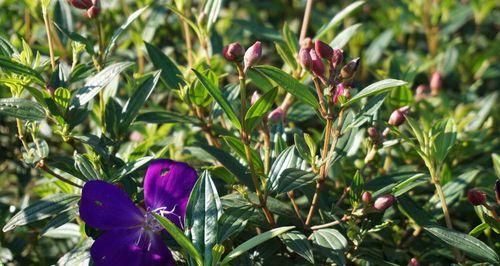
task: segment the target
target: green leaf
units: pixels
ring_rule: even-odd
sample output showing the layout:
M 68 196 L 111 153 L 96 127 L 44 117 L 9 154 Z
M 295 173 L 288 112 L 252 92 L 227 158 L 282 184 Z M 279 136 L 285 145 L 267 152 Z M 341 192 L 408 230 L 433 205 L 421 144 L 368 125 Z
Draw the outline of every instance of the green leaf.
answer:
M 298 68 L 298 64 L 294 54 L 286 43 L 280 42 L 275 42 L 275 46 L 276 50 L 284 62 L 285 61 L 290 67 L 290 68 L 294 70 Z
M 114 97 L 112 97 L 108 99 L 106 103 L 104 115 L 105 129 L 106 132 L 109 133 L 109 137 L 112 139 L 116 139 L 119 134 L 121 114 L 122 110 L 122 107 L 117 101 Z
M 305 259 L 312 264 L 314 264 L 314 257 L 311 245 L 306 236 L 300 232 L 295 230 L 293 231 L 287 232 L 280 235 L 281 240 L 285 246 Z
M 7 72 L 7 73 L 11 72 L 16 74 L 21 75 L 27 76 L 33 79 L 37 83 L 41 85 L 44 85 L 45 83 L 40 73 L 29 67 L 14 61 L 13 61 L 9 58 L 2 56 L 0 56 L 0 68 L 1 68 L 3 72 Z
M 372 65 L 378 62 L 382 55 L 384 51 L 387 47 L 392 39 L 394 35 L 394 33 L 392 29 L 387 29 L 376 38 L 365 51 L 365 55 L 366 59 L 365 59 L 368 65 Z
M 492 153 L 492 159 L 495 171 L 496 174 L 499 179 L 500 177 L 500 156 L 498 154 L 494 153 Z
M 0 36 L 0 56 L 7 57 L 5 58 L 10 58 L 13 54 L 17 52 L 16 48 L 5 38 L 2 36 Z
M 61 226 L 70 222 L 76 218 L 77 216 L 78 218 L 77 206 L 73 206 L 75 207 L 69 209 L 69 210 L 62 212 L 58 214 L 52 220 L 48 222 L 42 230 L 40 234 L 43 236 L 51 231 Z
M 128 175 L 134 172 L 151 161 L 155 157 L 151 156 L 146 156 L 148 157 L 143 157 L 137 160 L 138 161 L 128 162 L 124 165 L 118 169 L 111 175 L 110 182 L 114 183 L 114 182 L 118 181 L 127 175 Z
M 162 226 L 162 227 L 166 229 L 168 233 L 194 260 L 198 266 L 203 266 L 203 258 L 198 252 L 196 248 L 183 233 L 177 226 L 168 219 L 161 216 L 155 213 L 152 213 L 153 215 L 158 221 Z
M 283 27 L 283 37 L 289 49 L 294 57 L 295 59 L 295 55 L 298 53 L 299 49 L 299 41 L 295 33 L 291 31 L 291 30 L 287 22 L 286 21 Z
M 343 252 L 347 249 L 348 243 L 346 239 L 338 230 L 334 229 L 320 229 L 313 232 L 312 236 L 313 242 L 318 250 L 320 252 L 331 259 L 335 261 L 341 265 L 345 264 L 344 259 Z
M 391 88 L 405 85 L 407 82 L 399 80 L 391 79 L 384 79 L 386 80 L 379 81 L 370 85 L 362 90 L 358 93 L 346 103 L 345 102 L 344 106 L 348 106 L 366 97 L 384 92 L 385 92 L 391 89 Z
M 342 49 L 349 41 L 354 35 L 361 26 L 363 24 L 359 23 L 358 23 L 348 27 L 338 34 L 336 36 L 329 44 L 332 48 L 337 49 Z
M 275 30 L 275 29 L 263 26 L 255 23 L 256 20 L 250 20 L 232 19 L 231 21 L 236 24 L 236 25 L 253 34 L 259 39 L 263 39 L 273 41 L 283 41 L 283 38 L 280 34 L 280 32 Z
M 207 89 L 210 94 L 217 102 L 224 111 L 233 124 L 237 129 L 241 129 L 241 125 L 236 114 L 232 108 L 229 103 L 223 96 L 219 88 L 215 87 L 208 79 L 208 78 L 199 72 L 195 69 L 191 69 L 195 74 L 203 86 Z
M 45 119 L 45 112 L 43 108 L 36 102 L 21 98 L 4 98 L 0 100 L 0 114 L 14 117 L 22 120 L 35 121 L 39 121 Z
M 185 223 L 193 244 L 197 249 L 199 253 L 204 254 L 204 265 L 211 265 L 212 259 L 212 249 L 217 242 L 218 226 L 217 222 L 222 213 L 222 206 L 216 188 L 208 171 L 204 171 L 196 183 L 191 193 L 186 209 Z
M 288 92 L 293 95 L 299 100 L 303 101 L 314 108 L 318 108 L 319 104 L 316 98 L 312 92 L 311 92 L 309 87 L 301 83 L 292 77 L 292 76 L 277 68 L 272 66 L 255 66 L 254 69 L 271 79 Z
M 157 71 L 150 77 L 146 79 L 129 99 L 126 103 L 121 113 L 121 117 L 120 126 L 122 130 L 127 129 L 136 117 L 140 109 L 145 103 L 153 91 L 157 84 L 160 77 L 160 71 Z
M 146 48 L 151 61 L 155 68 L 161 70 L 161 78 L 163 83 L 170 89 L 177 89 L 186 84 L 182 78 L 182 74 L 173 60 L 172 60 L 167 56 L 159 49 L 155 46 L 149 43 L 145 42 Z
M 103 179 L 101 175 L 98 170 L 94 168 L 93 164 L 90 161 L 86 156 L 75 153 L 74 156 L 75 163 L 75 167 L 85 178 L 84 182 L 85 181 L 94 180 L 101 180 Z
M 266 232 L 253 237 L 240 245 L 233 250 L 222 260 L 221 264 L 224 265 L 228 264 L 232 260 L 244 253 L 257 246 L 268 240 L 273 238 L 296 227 L 293 226 L 284 227 L 276 228 Z
M 251 205 L 247 206 L 230 207 L 224 210 L 224 212 L 220 218 L 218 222 L 219 226 L 217 241 L 217 243 L 221 243 L 231 237 L 236 235 L 242 231 L 243 231 L 246 226 L 248 221 L 254 214 L 254 208 Z
M 457 137 L 457 126 L 454 119 L 450 118 L 445 121 L 438 123 L 436 128 L 432 131 L 436 130 L 437 136 L 433 143 L 433 151 L 438 163 L 439 162 L 442 162 L 446 157 L 449 152 L 453 146 Z
M 448 245 L 461 250 L 471 256 L 494 264 L 500 263 L 500 260 L 496 252 L 483 242 L 472 236 L 462 233 L 440 226 L 435 221 L 431 220 L 431 216 L 418 206 L 414 202 L 410 197 L 399 197 L 398 199 L 399 205 L 403 210 L 404 214 L 413 220 L 427 232 Z
M 86 38 L 79 34 L 75 32 L 70 31 L 67 29 L 54 22 L 55 27 L 68 38 L 75 42 L 81 43 L 81 44 L 85 45 L 85 49 L 88 54 L 93 55 L 95 54 L 93 46 L 91 42 Z
M 293 168 L 288 168 L 283 171 L 278 179 L 274 179 L 269 181 L 269 191 L 278 194 L 285 193 L 297 189 L 310 183 L 314 181 L 318 177 L 315 173 Z
M 367 122 L 374 120 L 376 114 L 382 105 L 385 100 L 387 96 L 387 93 L 382 93 L 370 99 L 362 109 L 356 116 L 354 120 L 349 126 L 351 128 L 361 127 L 363 125 Z
M 252 132 L 255 127 L 259 124 L 262 119 L 269 111 L 272 107 L 275 99 L 278 93 L 277 87 L 263 94 L 251 107 L 250 107 L 245 116 L 245 124 L 247 132 Z
M 325 25 L 319 29 L 314 39 L 319 39 L 325 34 L 330 31 L 337 25 L 346 17 L 351 13 L 357 9 L 362 5 L 364 4 L 364 1 L 356 1 L 343 9 L 339 12 Z
M 143 122 L 156 124 L 179 123 L 193 124 L 198 125 L 200 122 L 197 118 L 187 115 L 166 111 L 152 111 L 141 114 L 136 118 L 136 122 Z
M 70 111 L 79 108 L 77 107 L 83 106 L 91 100 L 106 86 L 117 76 L 123 71 L 127 68 L 133 64 L 129 62 L 122 62 L 113 64 L 105 68 L 100 72 L 91 78 L 87 80 L 87 81 L 83 88 L 79 89 L 75 94 L 70 103 L 69 109 Z
M 39 200 L 25 208 L 20 211 L 11 218 L 5 225 L 2 230 L 5 232 L 15 229 L 16 227 L 26 225 L 38 221 L 42 220 L 51 216 L 62 212 L 68 209 L 80 199 L 80 195 L 68 194 L 57 194 L 52 196 Z
M 239 156 L 246 161 L 247 161 L 245 149 L 243 142 L 239 139 L 235 137 L 229 136 L 226 136 L 222 137 L 226 142 L 238 155 Z M 263 163 L 258 152 L 254 149 L 251 149 L 251 159 L 253 164 L 257 171 L 262 171 L 264 167 L 263 168 Z
M 207 23 L 207 30 L 209 33 L 211 29 L 213 25 L 214 25 L 218 18 L 223 0 L 209 0 L 205 2 L 204 10 L 204 14 L 208 14 Z
M 136 11 L 130 15 L 127 19 L 114 33 L 109 42 L 109 43 L 104 52 L 104 58 L 106 58 L 111 51 L 116 45 L 117 40 L 126 29 L 141 15 L 144 10 L 148 8 L 148 6 L 146 6 Z
M 266 186 L 266 187 L 269 192 L 272 186 L 276 187 L 280 183 L 279 179 L 283 177 L 283 173 L 286 169 L 293 168 L 300 168 L 303 161 L 294 146 L 286 148 L 283 152 L 281 152 L 278 156 L 272 165 L 270 169 L 268 180 Z
M 470 231 L 469 234 L 470 235 L 474 237 L 476 237 L 482 233 L 482 232 L 491 227 L 485 222 L 483 222 Z
M 456 201 L 460 199 L 460 197 L 464 194 L 466 187 L 470 185 L 473 181 L 475 177 L 479 174 L 479 170 L 473 169 L 475 170 L 470 170 L 462 174 L 448 182 L 442 187 L 443 192 L 445 196 L 447 205 L 450 206 Z M 438 195 L 434 195 L 429 199 L 429 204 L 433 205 L 437 209 L 441 209 L 441 204 Z

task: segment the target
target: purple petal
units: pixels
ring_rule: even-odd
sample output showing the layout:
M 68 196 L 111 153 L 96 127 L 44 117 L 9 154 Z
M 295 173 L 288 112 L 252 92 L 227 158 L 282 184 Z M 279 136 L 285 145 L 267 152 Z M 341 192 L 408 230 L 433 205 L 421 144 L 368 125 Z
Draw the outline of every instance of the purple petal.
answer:
M 151 162 L 147 170 L 144 182 L 144 195 L 146 207 L 150 212 L 162 208 L 167 212 L 174 212 L 170 215 L 164 215 L 181 228 L 186 210 L 186 206 L 191 192 L 196 182 L 197 178 L 196 171 L 187 164 L 166 159 L 159 159 Z
M 91 256 L 96 266 L 122 265 L 127 266 L 154 266 L 175 265 L 172 255 L 164 243 L 159 234 L 156 234 L 151 231 L 145 231 L 141 228 L 136 228 L 132 229 L 120 229 L 107 231 L 95 241 L 90 250 Z
M 134 204 L 124 191 L 121 190 L 113 185 L 103 181 L 97 180 L 93 180 L 86 183 L 83 188 L 80 206 L 80 216 L 89 226 L 104 230 L 126 228 L 140 226 L 144 221 L 144 215 Z

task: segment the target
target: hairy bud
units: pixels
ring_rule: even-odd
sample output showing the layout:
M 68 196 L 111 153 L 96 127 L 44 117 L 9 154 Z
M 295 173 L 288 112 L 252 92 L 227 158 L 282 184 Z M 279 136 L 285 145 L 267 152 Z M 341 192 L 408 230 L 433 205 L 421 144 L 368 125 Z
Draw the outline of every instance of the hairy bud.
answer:
M 333 49 L 327 44 L 319 40 L 316 40 L 315 43 L 315 50 L 318 56 L 319 56 L 324 59 L 331 60 L 333 55 Z
M 101 9 L 100 11 L 100 7 L 96 6 L 94 6 L 90 7 L 86 12 L 85 15 L 90 19 L 97 18 L 99 16 Z
M 430 80 L 430 84 L 431 94 L 435 96 L 436 95 L 438 95 L 440 90 L 441 90 L 442 84 L 442 76 L 440 72 L 437 71 L 433 73 L 431 78 Z
M 306 49 L 308 50 L 313 48 L 313 43 L 311 38 L 308 37 L 304 39 L 301 44 L 301 48 Z
M 238 42 L 234 42 L 224 47 L 222 51 L 222 55 L 223 55 L 225 59 L 231 62 L 241 62 L 245 53 L 245 51 L 243 47 Z
M 93 4 L 92 0 L 68 0 L 67 2 L 72 6 L 79 9 L 87 9 L 91 8 L 94 4 Z
M 340 73 L 341 77 L 345 80 L 349 80 L 353 78 L 357 71 L 359 67 L 360 62 L 360 58 L 357 58 L 352 60 L 348 63 L 342 68 Z
M 325 67 L 323 62 L 319 56 L 317 54 L 314 49 L 311 49 L 309 52 L 312 62 L 312 71 L 314 75 L 322 80 L 322 82 L 326 83 L 325 76 Z
M 257 41 L 250 47 L 248 49 L 245 53 L 244 58 L 244 72 L 245 72 L 259 61 L 262 55 L 262 46 L 260 41 Z
M 301 48 L 298 55 L 298 60 L 302 67 L 304 69 L 308 71 L 311 69 L 312 65 L 312 59 L 309 52 L 311 50 L 309 49 Z
M 283 120 L 284 118 L 284 112 L 282 108 L 281 107 L 277 107 L 277 108 L 270 112 L 268 116 L 269 121 L 274 123 L 278 123 L 278 122 Z
M 380 137 L 378 130 L 374 127 L 371 127 L 367 129 L 368 136 L 369 136 L 372 141 L 377 142 Z
M 374 203 L 373 207 L 377 210 L 380 211 L 384 211 L 393 205 L 395 201 L 395 197 L 392 195 L 388 194 L 377 198 Z
M 471 204 L 475 206 L 481 205 L 485 203 L 486 201 L 486 194 L 483 192 L 479 190 L 475 189 L 470 189 L 467 194 L 468 199 Z
M 372 198 L 372 196 L 370 192 L 366 191 L 364 193 L 363 191 L 362 197 L 362 201 L 366 204 L 371 204 Z
M 395 110 L 391 115 L 388 122 L 389 124 L 395 126 L 399 126 L 405 122 L 406 120 L 406 116 L 408 113 L 410 109 L 410 107 L 409 106 L 405 106 Z
M 260 93 L 259 93 L 256 91 L 254 91 L 253 95 L 252 93 L 251 101 L 251 105 L 254 105 L 261 96 Z
M 407 265 L 408 266 L 420 266 L 419 261 L 415 258 L 411 258 Z
M 333 69 L 336 69 L 342 62 L 344 57 L 344 53 L 342 49 L 334 49 L 333 52 L 331 60 L 331 65 Z

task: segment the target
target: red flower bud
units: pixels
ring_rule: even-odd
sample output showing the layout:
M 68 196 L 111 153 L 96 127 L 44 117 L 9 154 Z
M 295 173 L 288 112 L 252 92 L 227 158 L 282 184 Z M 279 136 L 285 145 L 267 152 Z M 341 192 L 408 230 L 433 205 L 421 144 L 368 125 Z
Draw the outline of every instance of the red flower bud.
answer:
M 243 47 L 237 42 L 228 45 L 223 48 L 222 53 L 225 59 L 231 62 L 241 62 L 245 53 L 245 51 Z
M 408 266 L 420 266 L 419 261 L 415 258 L 411 258 L 407 265 Z
M 277 123 L 280 121 L 284 120 L 284 112 L 282 108 L 281 107 L 277 107 L 277 108 L 270 112 L 268 116 L 269 121 L 274 122 L 272 123 Z
M 370 204 L 372 200 L 372 196 L 370 192 L 366 191 L 362 194 L 362 201 L 366 204 Z
M 352 60 L 344 66 L 341 70 L 341 77 L 346 80 L 349 80 L 353 78 L 358 69 L 360 61 L 360 58 L 357 58 Z
M 251 105 L 254 105 L 261 96 L 257 91 L 254 91 L 254 92 L 251 98 Z
M 347 93 L 345 92 L 349 90 L 347 89 L 346 89 L 344 84 L 342 83 L 341 83 L 337 85 L 333 100 L 336 105 L 337 105 L 339 96 L 344 95 Z
M 336 69 L 342 62 L 344 57 L 344 53 L 342 49 L 334 49 L 333 52 L 331 60 L 331 65 L 333 69 Z
M 327 44 L 319 40 L 316 40 L 315 43 L 315 50 L 317 54 L 318 55 L 322 58 L 324 59 L 331 60 L 332 58 L 333 53 L 333 49 Z
M 500 179 L 496 181 L 494 189 L 495 193 L 495 197 L 496 197 L 497 204 L 500 204 Z
M 94 6 L 90 7 L 86 12 L 85 15 L 90 19 L 92 19 L 98 17 L 100 13 L 100 8 L 96 6 Z
M 311 49 L 309 52 L 312 62 L 312 71 L 315 76 L 319 78 L 320 78 L 323 83 L 326 83 L 325 74 L 325 67 L 323 62 L 320 57 L 319 57 L 315 51 L 316 50 Z
M 68 3 L 72 6 L 79 9 L 87 9 L 91 8 L 94 4 L 93 4 L 92 0 L 67 0 Z
M 373 207 L 377 210 L 380 211 L 384 211 L 393 205 L 395 201 L 395 197 L 394 196 L 389 194 L 390 195 L 385 195 L 377 198 L 374 203 Z
M 367 133 L 368 131 L 368 136 L 370 137 L 372 141 L 376 142 L 380 137 L 378 130 L 374 127 L 370 127 L 369 129 L 368 127 Z
M 436 71 L 437 72 L 434 72 L 430 80 L 430 84 L 431 94 L 434 95 L 438 95 L 439 91 L 441 90 L 442 84 L 442 76 L 440 72 Z
M 309 52 L 311 50 L 309 49 L 301 48 L 299 52 L 298 58 L 300 65 L 301 63 L 302 68 L 309 71 L 311 69 L 312 65 L 312 59 Z
M 467 194 L 468 199 L 471 204 L 475 206 L 481 205 L 485 203 L 486 201 L 486 194 L 483 192 L 479 190 L 475 189 L 470 189 Z
M 306 49 L 308 50 L 313 48 L 313 43 L 311 38 L 308 37 L 304 39 L 301 44 L 301 48 Z
M 262 49 L 261 42 L 257 41 L 250 47 L 248 49 L 245 53 L 244 58 L 244 72 L 245 72 L 259 61 L 262 55 Z
M 404 123 L 406 119 L 406 115 L 408 114 L 410 108 L 409 106 L 405 106 L 395 110 L 391 115 L 388 122 L 389 124 L 395 126 L 399 126 Z

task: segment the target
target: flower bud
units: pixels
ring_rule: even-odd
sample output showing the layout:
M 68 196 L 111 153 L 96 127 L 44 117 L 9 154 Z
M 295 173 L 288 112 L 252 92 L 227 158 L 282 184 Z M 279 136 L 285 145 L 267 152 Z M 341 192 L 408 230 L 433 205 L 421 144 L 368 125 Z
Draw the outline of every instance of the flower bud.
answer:
M 223 55 L 225 59 L 231 62 L 241 62 L 245 53 L 244 49 L 238 42 L 234 42 L 224 47 L 222 51 L 222 55 Z
M 419 261 L 415 258 L 411 258 L 407 265 L 408 266 L 420 266 Z
M 348 91 L 348 89 L 346 89 L 344 83 L 341 83 L 337 85 L 335 93 L 333 99 L 334 103 L 337 104 L 339 99 L 338 99 L 342 94 L 342 96 L 346 94 L 346 91 Z
M 341 70 L 341 77 L 346 80 L 349 80 L 353 78 L 359 67 L 360 59 L 361 58 L 357 58 L 352 60 L 344 66 Z
M 261 96 L 257 91 L 254 91 L 254 92 L 251 98 L 251 105 L 254 105 Z
M 300 65 L 301 63 L 302 68 L 308 71 L 311 69 L 312 65 L 312 60 L 309 51 L 311 50 L 309 49 L 301 48 L 299 52 L 298 58 Z
M 261 42 L 257 40 L 252 46 L 248 48 L 244 55 L 244 72 L 245 72 L 259 61 L 262 55 L 262 49 Z
M 362 201 L 366 204 L 371 204 L 372 198 L 372 196 L 370 192 L 366 191 L 364 193 L 363 191 L 362 197 Z
M 270 112 L 268 116 L 269 121 L 274 123 L 278 123 L 278 122 L 283 120 L 284 118 L 284 112 L 282 108 L 281 107 L 277 107 L 277 108 Z
M 380 137 L 378 130 L 374 127 L 369 127 L 367 131 L 368 135 L 372 141 L 377 142 Z
M 471 204 L 475 206 L 481 205 L 485 203 L 486 201 L 486 194 L 483 192 L 479 190 L 475 189 L 470 189 L 467 194 L 468 199 Z
M 415 95 L 415 100 L 418 101 L 419 101 L 428 97 L 428 93 L 429 89 L 427 85 L 421 84 L 416 88 Z
M 495 197 L 496 197 L 497 204 L 500 204 L 500 179 L 496 181 L 494 189 L 495 193 Z
M 373 207 L 377 210 L 380 211 L 384 211 L 393 205 L 395 201 L 395 197 L 392 195 L 388 194 L 377 198 L 374 203 Z
M 91 8 L 94 4 L 93 4 L 92 0 L 68 0 L 67 2 L 72 6 L 79 9 L 87 9 Z
M 406 119 L 406 115 L 408 114 L 410 108 L 409 106 L 405 106 L 395 110 L 391 115 L 388 122 L 389 124 L 395 126 L 399 126 L 404 123 Z
M 331 60 L 333 55 L 333 49 L 327 44 L 319 40 L 316 40 L 315 43 L 315 50 L 318 56 L 319 56 L 324 59 Z
M 311 39 L 311 38 L 308 37 L 304 39 L 301 44 L 301 48 L 306 49 L 308 50 L 313 48 L 313 43 Z
M 344 53 L 342 49 L 334 49 L 333 52 L 331 60 L 331 65 L 333 69 L 336 69 L 342 62 L 344 57 Z
M 309 52 L 310 56 L 312 60 L 312 71 L 314 75 L 322 80 L 322 82 L 326 83 L 325 76 L 325 67 L 323 62 L 319 56 L 317 54 L 314 49 L 311 49 Z
M 97 6 L 93 6 L 91 7 L 86 11 L 85 15 L 90 19 L 92 19 L 98 17 L 100 13 L 100 8 Z
M 431 94 L 435 96 L 436 94 L 437 96 L 442 86 L 442 76 L 440 72 L 436 71 L 437 72 L 434 72 L 430 80 L 430 84 Z

